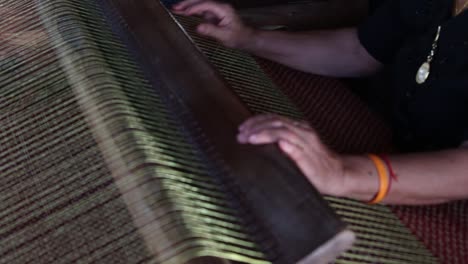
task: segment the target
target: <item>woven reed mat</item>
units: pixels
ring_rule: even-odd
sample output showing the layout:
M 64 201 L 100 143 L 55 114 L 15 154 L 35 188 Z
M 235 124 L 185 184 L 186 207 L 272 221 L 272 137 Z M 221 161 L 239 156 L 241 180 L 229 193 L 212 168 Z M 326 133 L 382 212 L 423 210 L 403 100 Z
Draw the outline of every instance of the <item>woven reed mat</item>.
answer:
M 38 13 L 32 8 L 32 3 L 25 1 L 0 1 L 0 195 L 0 263 L 140 263 L 151 259 L 143 240 L 134 225 L 130 214 L 103 158 L 86 120 L 60 66 Z
M 0 26 L 0 219 L 0 263 L 143 263 L 150 262 L 181 263 L 194 256 L 204 254 L 263 263 L 262 257 L 232 216 L 231 208 L 224 203 L 225 196 L 212 181 L 196 152 L 186 140 L 173 117 L 164 110 L 164 106 L 133 61 L 126 48 L 111 32 L 110 26 L 102 17 L 100 6 L 91 0 L 37 1 L 0 1 L 0 14 L 6 18 Z M 385 206 L 369 206 L 349 200 L 328 198 L 331 204 L 359 235 L 355 247 L 340 258 L 337 263 L 434 263 L 438 261 Z M 254 112 L 274 112 L 300 118 L 301 113 L 270 80 L 251 57 L 206 42 L 204 51 Z M 175 217 L 173 204 L 167 202 L 169 193 L 176 203 L 183 217 Z M 123 166 L 113 170 L 115 164 L 124 162 Z M 177 232 L 188 229 L 192 232 Z
M 185 136 L 178 121 L 167 109 L 156 92 L 158 87 L 152 87 L 136 64 L 125 45 L 112 33 L 111 24 L 105 19 L 103 7 L 93 0 L 54 0 L 46 1 L 15 0 L 0 2 L 0 14 L 3 20 L 0 26 L 0 263 L 154 263 L 179 264 L 198 257 L 211 256 L 254 263 L 267 263 L 264 256 L 250 239 L 223 191 L 211 176 L 202 158 Z

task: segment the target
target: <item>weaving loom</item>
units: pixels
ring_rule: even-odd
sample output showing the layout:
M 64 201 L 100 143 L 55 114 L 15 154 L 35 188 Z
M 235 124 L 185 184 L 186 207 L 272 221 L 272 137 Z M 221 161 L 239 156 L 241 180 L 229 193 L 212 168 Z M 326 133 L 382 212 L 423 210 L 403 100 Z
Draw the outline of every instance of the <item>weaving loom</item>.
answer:
M 209 263 L 221 260 L 250 263 L 290 263 L 318 256 L 330 258 L 348 247 L 352 241 L 352 234 L 292 164 L 273 147 L 243 149 L 244 160 L 229 154 L 238 148 L 225 138 L 234 139 L 235 131 L 217 134 L 235 126 L 252 113 L 271 112 L 302 119 L 301 113 L 271 80 L 254 58 L 240 52 L 229 50 L 194 34 L 193 28 L 197 21 L 190 18 L 173 18 L 158 1 L 131 1 L 83 0 L 37 1 L 0 1 L 1 16 L 6 18 L 0 26 L 0 141 L 0 263 L 147 263 Z M 356 201 L 327 197 L 327 202 L 357 236 L 355 245 L 337 259 L 335 263 L 438 263 L 437 259 L 386 206 L 367 206 Z M 208 103 L 203 90 L 187 89 L 202 84 L 196 80 L 187 80 L 182 76 L 196 76 L 202 70 L 201 78 L 212 80 L 217 88 L 220 74 L 236 94 L 221 89 L 225 101 Z M 205 68 L 207 64 L 196 49 L 180 49 L 190 39 L 177 27 L 181 27 L 219 72 Z M 271 177 L 271 184 L 249 188 L 248 184 L 262 179 L 261 172 Z M 200 68 L 176 69 L 178 55 L 182 62 L 199 62 Z M 236 106 L 242 112 L 218 113 L 216 107 L 223 104 Z M 209 120 L 224 114 L 231 119 L 218 121 L 226 128 L 213 127 Z M 272 196 L 275 182 L 286 190 L 278 192 L 278 200 Z M 197 98 L 206 104 L 204 108 L 197 108 Z M 181 53 L 167 53 L 171 47 Z M 228 175 L 248 175 L 237 179 Z M 258 166 L 268 163 L 272 168 Z

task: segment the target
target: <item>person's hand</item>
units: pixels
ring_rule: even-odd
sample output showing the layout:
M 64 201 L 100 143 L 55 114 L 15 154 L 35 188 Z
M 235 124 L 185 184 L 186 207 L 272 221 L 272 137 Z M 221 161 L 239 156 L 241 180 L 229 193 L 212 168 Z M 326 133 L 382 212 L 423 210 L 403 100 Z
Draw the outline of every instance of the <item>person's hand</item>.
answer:
M 197 28 L 198 33 L 215 39 L 219 41 L 228 47 L 241 49 L 248 45 L 254 35 L 254 30 L 243 23 L 232 6 L 207 0 L 185 0 L 173 6 L 173 12 L 180 15 L 189 16 L 196 15 L 202 17 L 205 21 L 205 23 L 200 24 Z
M 274 115 L 260 115 L 250 119 L 240 126 L 239 130 L 238 139 L 239 143 L 259 145 L 277 143 L 282 151 L 294 161 L 309 180 L 320 192 L 327 195 L 344 196 L 345 179 L 345 174 L 343 162 L 340 156 L 332 152 L 322 143 L 317 134 L 308 124 L 291 120 L 286 118 Z

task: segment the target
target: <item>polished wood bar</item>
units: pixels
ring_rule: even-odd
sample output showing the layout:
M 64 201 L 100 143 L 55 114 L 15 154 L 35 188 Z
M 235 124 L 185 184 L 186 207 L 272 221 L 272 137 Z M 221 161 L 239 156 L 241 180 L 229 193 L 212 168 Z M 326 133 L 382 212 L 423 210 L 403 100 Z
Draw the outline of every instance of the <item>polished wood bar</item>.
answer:
M 311 0 L 307 1 L 288 3 L 280 2 L 275 4 L 260 6 L 240 7 L 239 12 L 247 23 L 256 27 L 270 28 L 274 29 L 281 28 L 292 30 L 301 30 L 322 29 L 343 27 L 357 25 L 367 16 L 369 7 L 368 0 Z
M 307 180 L 296 166 L 274 146 L 255 147 L 237 144 L 236 137 L 238 126 L 252 114 L 236 95 L 174 21 L 168 11 L 160 2 L 152 0 L 142 0 L 137 2 L 129 0 L 105 0 L 117 13 L 125 23 L 126 30 L 130 32 L 127 40 L 136 52 L 139 60 L 148 74 L 153 76 L 153 84 L 165 95 L 168 105 L 181 116 L 189 116 L 193 121 L 184 122 L 188 131 L 201 130 L 205 137 L 197 143 L 202 149 L 208 145 L 213 149 L 213 153 L 206 153 L 211 157 L 215 167 L 225 172 L 223 180 L 232 183 L 235 188 L 231 190 L 238 201 L 253 217 L 266 233 L 264 235 L 273 241 L 278 249 L 279 255 L 273 257 L 277 263 L 324 263 L 332 260 L 342 252 L 350 247 L 354 239 L 354 235 L 338 217 L 318 192 Z

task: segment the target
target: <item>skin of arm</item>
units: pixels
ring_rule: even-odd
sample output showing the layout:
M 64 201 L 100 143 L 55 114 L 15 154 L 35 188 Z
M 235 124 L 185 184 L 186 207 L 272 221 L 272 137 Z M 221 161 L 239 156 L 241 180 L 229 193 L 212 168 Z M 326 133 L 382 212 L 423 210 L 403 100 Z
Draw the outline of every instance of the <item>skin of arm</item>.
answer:
M 280 63 L 301 71 L 327 76 L 336 77 L 358 77 L 370 75 L 375 72 L 381 67 L 380 63 L 371 57 L 359 41 L 356 28 L 345 28 L 343 29 L 292 33 L 277 31 L 257 31 L 253 34 L 252 41 L 245 45 L 243 49 L 258 56 L 266 58 Z
M 200 34 L 216 39 L 228 47 L 239 49 L 261 57 L 269 59 L 301 71 L 328 76 L 339 77 L 357 77 L 371 75 L 383 66 L 369 54 L 359 41 L 356 27 L 333 30 L 302 32 L 271 31 L 259 30 L 248 27 L 244 24 L 231 6 L 206 0 L 187 0 L 173 6 L 174 13 L 187 16 L 196 15 L 203 17 L 206 22 L 199 25 L 197 29 Z
M 398 177 L 398 181 L 392 183 L 392 187 L 391 191 L 384 202 L 391 204 L 417 205 L 436 204 L 447 202 L 454 200 L 460 200 L 468 198 L 468 147 L 460 147 L 462 148 L 448 150 L 437 152 L 401 155 L 397 155 L 390 157 L 393 169 Z M 366 157 L 353 156 L 351 157 L 343 157 L 346 181 L 345 186 L 344 195 L 350 198 L 361 200 L 370 200 L 378 188 L 378 178 L 377 171 L 373 163 Z

